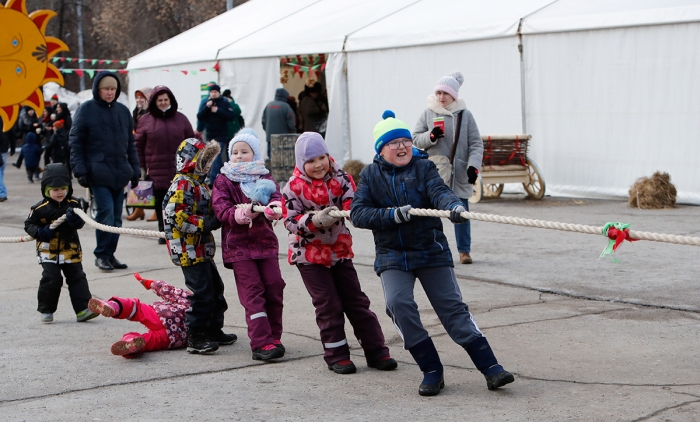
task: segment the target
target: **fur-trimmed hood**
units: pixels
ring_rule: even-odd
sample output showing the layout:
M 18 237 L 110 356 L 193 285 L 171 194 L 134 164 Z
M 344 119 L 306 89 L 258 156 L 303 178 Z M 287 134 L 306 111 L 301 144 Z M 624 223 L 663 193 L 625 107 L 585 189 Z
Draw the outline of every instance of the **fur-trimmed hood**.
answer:
M 451 111 L 443 107 L 438 101 L 435 95 L 432 94 L 427 97 L 427 108 L 428 108 L 438 114 L 443 115 L 452 115 L 457 112 L 467 109 L 466 104 L 463 99 L 460 98 L 448 106 L 451 110 Z
M 195 138 L 188 138 L 181 143 L 176 152 L 176 172 L 191 175 L 197 178 L 206 175 L 206 170 L 209 165 L 216 157 L 220 152 L 220 147 L 217 141 L 204 142 Z

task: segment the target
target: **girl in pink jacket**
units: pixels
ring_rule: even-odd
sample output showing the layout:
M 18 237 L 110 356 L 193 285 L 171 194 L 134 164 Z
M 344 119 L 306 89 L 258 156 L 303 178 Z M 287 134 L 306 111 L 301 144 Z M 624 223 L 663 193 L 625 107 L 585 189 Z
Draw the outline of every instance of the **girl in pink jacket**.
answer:
M 126 319 L 141 323 L 150 330 L 143 334 L 132 332 L 125 333 L 120 341 L 115 342 L 111 347 L 111 353 L 126 358 L 133 358 L 144 352 L 178 348 L 187 346 L 187 329 L 185 323 L 185 312 L 190 306 L 188 297 L 192 293 L 170 285 L 164 281 L 143 279 L 139 274 L 135 272 L 134 277 L 147 289 L 151 290 L 163 300 L 148 304 L 141 303 L 139 299 L 129 298 L 113 297 L 106 301 L 93 298 L 88 302 L 88 307 L 92 312 L 117 319 Z
M 353 265 L 352 238 L 343 218 L 330 216 L 330 212 L 336 210 L 349 210 L 356 188 L 352 177 L 337 166 L 330 156 L 324 140 L 319 133 L 305 132 L 298 139 L 295 146 L 296 169 L 283 190 L 283 200 L 285 225 L 290 233 L 288 257 L 289 263 L 297 266 L 316 311 L 316 318 L 324 350 L 324 358 L 329 369 L 339 374 L 356 373 L 356 367 L 350 359 L 350 353 L 344 327 L 344 314 L 348 318 L 364 351 L 368 366 L 381 370 L 394 370 L 398 365 L 390 356 L 377 316 L 369 309 L 370 299 L 362 292 L 358 277 Z

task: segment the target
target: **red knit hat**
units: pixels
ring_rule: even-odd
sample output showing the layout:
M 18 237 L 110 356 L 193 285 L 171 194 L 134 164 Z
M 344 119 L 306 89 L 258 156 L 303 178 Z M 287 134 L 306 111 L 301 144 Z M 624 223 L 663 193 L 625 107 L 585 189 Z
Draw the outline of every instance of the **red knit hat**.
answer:
M 58 120 L 53 123 L 53 128 L 56 129 L 60 129 L 64 127 L 64 120 Z
M 57 100 L 59 99 L 57 95 L 58 94 L 53 94 L 51 97 L 52 100 Z

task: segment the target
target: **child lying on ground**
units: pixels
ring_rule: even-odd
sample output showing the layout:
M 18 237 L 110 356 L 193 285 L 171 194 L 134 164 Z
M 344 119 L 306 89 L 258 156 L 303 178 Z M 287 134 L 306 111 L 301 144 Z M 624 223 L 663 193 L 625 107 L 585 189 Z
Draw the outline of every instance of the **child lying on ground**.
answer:
M 140 322 L 150 330 L 145 333 L 129 332 L 124 334 L 121 340 L 111 345 L 111 353 L 126 358 L 133 358 L 144 352 L 179 348 L 187 346 L 187 328 L 185 322 L 185 312 L 190 306 L 188 298 L 192 293 L 172 286 L 164 281 L 144 279 L 136 272 L 135 277 L 146 289 L 150 289 L 163 300 L 148 304 L 141 303 L 139 299 L 114 297 L 105 301 L 93 298 L 88 302 L 88 308 L 93 312 L 104 316 Z

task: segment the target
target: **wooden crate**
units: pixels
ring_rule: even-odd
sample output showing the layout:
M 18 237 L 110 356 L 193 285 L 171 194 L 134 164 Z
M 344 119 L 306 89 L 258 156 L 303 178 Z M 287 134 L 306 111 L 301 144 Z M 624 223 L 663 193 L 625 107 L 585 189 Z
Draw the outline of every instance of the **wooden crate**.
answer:
M 490 167 L 497 166 L 505 166 L 518 165 L 523 167 L 527 167 L 527 155 L 528 145 L 531 135 L 486 135 L 482 137 L 484 147 L 484 151 L 482 165 L 482 170 L 486 170 Z
M 270 167 L 271 175 L 281 186 L 285 184 L 292 175 L 295 167 L 295 158 L 294 147 L 299 134 L 277 134 L 270 137 L 271 148 L 270 157 Z

